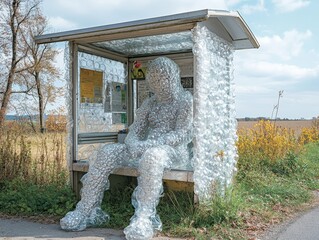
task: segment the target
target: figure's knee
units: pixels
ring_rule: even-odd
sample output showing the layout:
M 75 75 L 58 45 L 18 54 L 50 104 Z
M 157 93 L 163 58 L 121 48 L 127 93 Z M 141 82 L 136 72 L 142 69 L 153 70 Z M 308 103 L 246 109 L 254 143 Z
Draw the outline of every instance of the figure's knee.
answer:
M 142 169 L 150 173 L 156 171 L 163 171 L 167 164 L 169 160 L 169 156 L 166 150 L 160 147 L 152 147 L 154 148 L 150 148 L 143 154 L 139 164 L 139 168 L 140 170 Z
M 113 170 L 115 167 L 121 165 L 121 164 L 127 157 L 127 149 L 125 144 L 104 144 L 99 148 L 97 149 L 95 154 L 92 154 L 90 161 L 90 168 L 101 171 Z
M 117 157 L 121 156 L 125 152 L 127 148 L 125 144 L 116 143 L 114 144 L 103 144 L 98 150 L 98 156 L 101 157 L 108 157 L 113 156 Z

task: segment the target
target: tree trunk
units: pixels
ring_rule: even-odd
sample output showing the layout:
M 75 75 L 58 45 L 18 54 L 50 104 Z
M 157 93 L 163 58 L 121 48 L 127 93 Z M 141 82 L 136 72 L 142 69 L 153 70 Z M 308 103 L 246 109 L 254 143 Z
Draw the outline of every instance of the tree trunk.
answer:
M 3 94 L 3 95 L 0 112 L 0 128 L 2 128 L 4 124 L 6 113 L 10 98 L 12 91 L 12 89 L 14 70 L 11 70 L 8 77 L 6 90 L 5 91 Z
M 10 26 L 12 37 L 12 52 L 11 65 L 9 73 L 7 80 L 7 86 L 5 91 L 3 95 L 0 112 L 0 128 L 2 128 L 3 127 L 8 106 L 12 91 L 12 87 L 17 63 L 16 57 L 17 53 L 17 37 L 18 29 L 15 25 L 15 21 L 17 9 L 18 7 L 18 3 L 14 0 L 12 3 L 13 14 L 11 15 L 10 22 Z

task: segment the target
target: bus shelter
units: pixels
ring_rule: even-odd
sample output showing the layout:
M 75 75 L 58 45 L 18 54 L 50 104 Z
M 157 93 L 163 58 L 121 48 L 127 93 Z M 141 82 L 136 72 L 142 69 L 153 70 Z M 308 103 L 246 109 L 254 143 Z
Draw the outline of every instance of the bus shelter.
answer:
M 180 66 L 182 86 L 193 94 L 194 130 L 194 136 L 192 144 L 193 154 L 192 161 L 175 166 L 164 174 L 164 180 L 169 180 L 194 183 L 196 193 L 201 201 L 210 199 L 217 185 L 225 187 L 229 185 L 233 174 L 236 170 L 236 127 L 233 70 L 233 54 L 235 50 L 258 48 L 259 44 L 248 26 L 238 12 L 210 10 L 209 9 L 161 17 L 95 27 L 36 36 L 36 42 L 40 44 L 65 41 L 69 43 L 66 52 L 68 92 L 69 122 L 68 159 L 72 186 L 76 192 L 79 188 L 79 175 L 87 170 L 89 165 L 88 158 L 100 144 L 107 144 L 113 142 L 123 142 L 127 129 L 134 120 L 135 113 L 145 98 L 148 98 L 151 94 L 145 81 L 148 61 L 160 56 L 168 56 Z M 114 174 L 130 176 L 138 176 L 135 166 L 126 165 L 116 170 Z

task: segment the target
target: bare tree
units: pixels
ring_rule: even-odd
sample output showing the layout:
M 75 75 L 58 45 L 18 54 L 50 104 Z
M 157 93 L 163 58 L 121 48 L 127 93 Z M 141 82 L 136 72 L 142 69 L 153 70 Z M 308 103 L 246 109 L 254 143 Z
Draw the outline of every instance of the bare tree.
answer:
M 1 26 L 0 30 L 4 33 L 3 38 L 3 44 L 1 44 L 0 52 L 4 57 L 6 64 L 0 65 L 0 68 L 7 65 L 7 75 L 3 74 L 0 79 L 4 79 L 2 88 L 5 90 L 0 92 L 3 94 L 2 98 L 0 114 L 0 127 L 3 125 L 4 119 L 12 93 L 24 93 L 13 99 L 20 99 L 10 104 L 18 103 L 15 109 L 23 112 L 28 115 L 35 112 L 39 112 L 39 123 L 40 131 L 44 133 L 44 114 L 47 104 L 55 101 L 58 96 L 62 93 L 61 89 L 54 84 L 59 74 L 59 72 L 53 61 L 59 52 L 49 44 L 37 45 L 34 41 L 34 37 L 44 33 L 48 25 L 47 20 L 41 12 L 39 4 L 41 0 L 0 0 L 0 6 L 2 7 L 1 16 Z M 12 34 L 5 34 L 10 28 Z M 32 107 L 26 105 L 32 102 Z M 37 111 L 33 104 L 37 105 Z M 17 86 L 14 91 L 13 86 Z M 30 118 L 31 122 L 35 118 Z M 11 59 L 7 56 L 12 56 Z
M 32 67 L 28 69 L 28 74 L 32 76 L 33 81 L 35 88 L 35 92 L 32 93 L 35 97 L 38 104 L 40 130 L 43 134 L 45 128 L 44 125 L 44 114 L 46 106 L 48 102 L 54 102 L 56 98 L 62 90 L 53 84 L 57 78 L 60 74 L 58 69 L 54 64 L 54 59 L 59 54 L 58 50 L 54 49 L 52 45 L 48 44 L 39 45 L 34 42 L 34 38 L 35 36 L 43 34 L 47 27 L 47 19 L 43 15 L 39 13 L 36 18 L 33 18 L 32 25 L 29 29 L 28 35 L 23 38 L 24 42 L 27 47 L 28 53 L 27 57 L 29 62 L 31 63 Z
M 2 87 L 3 87 L 0 112 L 0 127 L 2 127 L 4 123 L 5 117 L 10 99 L 11 95 L 13 92 L 13 86 L 14 82 L 17 78 L 17 74 L 21 73 L 31 67 L 31 63 L 27 61 L 26 56 L 27 56 L 27 52 L 22 40 L 29 26 L 30 21 L 38 12 L 40 0 L 0 0 L 0 27 L 1 43 L 0 45 L 3 62 L 1 62 L 2 67 L 5 72 L 3 78 L 3 82 Z

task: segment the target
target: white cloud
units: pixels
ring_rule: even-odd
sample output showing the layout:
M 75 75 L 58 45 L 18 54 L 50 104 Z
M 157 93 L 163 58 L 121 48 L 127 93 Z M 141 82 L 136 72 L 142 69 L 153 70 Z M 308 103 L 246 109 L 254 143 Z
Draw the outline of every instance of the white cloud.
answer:
M 279 61 L 288 62 L 293 60 L 299 57 L 305 53 L 306 49 L 305 50 L 306 41 L 311 39 L 314 36 L 310 30 L 306 30 L 303 32 L 294 29 L 292 30 L 283 32 L 281 35 L 277 35 L 257 36 L 257 39 L 260 44 L 260 48 L 259 49 L 244 51 L 237 51 L 236 54 L 242 59 L 254 59 L 254 61 L 269 61 L 274 62 L 274 60 Z
M 310 1 L 308 0 L 272 0 L 273 4 L 274 4 L 276 9 L 280 12 L 292 12 L 296 10 L 306 6 L 309 5 Z
M 263 60 L 268 60 L 279 59 L 285 61 L 291 60 L 291 59 L 299 56 L 304 50 L 305 41 L 312 37 L 312 33 L 309 29 L 304 32 L 301 32 L 294 29 L 289 31 L 285 31 L 281 36 L 277 35 L 258 37 L 257 38 L 260 44 L 260 49 L 258 49 L 258 57 Z
M 248 62 L 244 65 L 244 69 L 248 72 L 250 69 L 252 75 L 263 77 L 268 76 L 266 77 L 274 80 L 278 79 L 285 84 L 289 81 L 299 80 L 306 78 L 311 78 L 319 76 L 319 66 L 311 68 L 306 68 L 291 64 L 287 64 L 277 63 L 262 61 L 256 62 Z
M 260 49 L 241 51 L 237 51 L 235 54 L 235 81 L 237 84 L 237 91 L 240 97 L 245 94 L 251 95 L 255 94 L 262 95 L 267 95 L 272 92 L 276 92 L 277 90 L 284 89 L 288 86 L 293 88 L 308 79 L 313 79 L 319 76 L 319 64 L 308 64 L 306 65 L 299 61 L 305 54 L 304 47 L 305 41 L 311 37 L 312 33 L 308 30 L 304 32 L 300 32 L 296 30 L 290 30 L 292 31 L 287 31 L 280 35 L 274 35 L 258 37 L 261 46 Z
M 264 11 L 266 11 L 265 4 L 264 5 L 264 0 L 259 0 L 257 4 L 253 5 L 244 5 L 240 8 L 240 12 L 245 13 L 243 14 L 248 14 Z
M 77 24 L 59 16 L 55 17 L 49 17 L 49 24 L 51 28 L 53 28 L 54 31 L 60 31 L 69 30 L 73 29 L 77 27 Z

